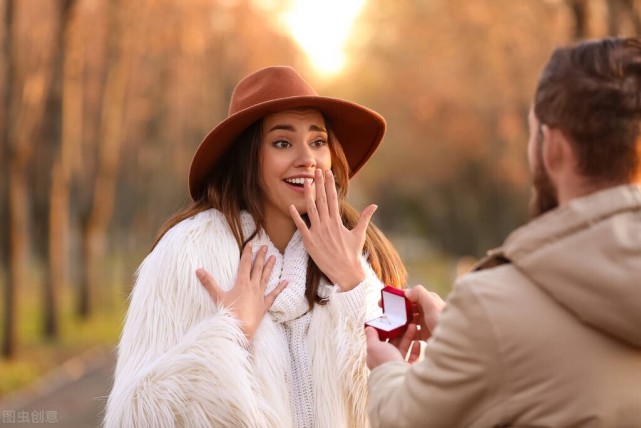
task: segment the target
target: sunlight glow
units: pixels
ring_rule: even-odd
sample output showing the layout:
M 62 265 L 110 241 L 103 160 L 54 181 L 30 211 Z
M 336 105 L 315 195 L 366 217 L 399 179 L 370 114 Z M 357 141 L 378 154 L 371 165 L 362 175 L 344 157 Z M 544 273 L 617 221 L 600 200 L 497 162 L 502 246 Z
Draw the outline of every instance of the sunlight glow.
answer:
M 316 70 L 321 74 L 330 75 L 338 73 L 344 66 L 346 61 L 345 46 L 355 20 L 365 5 L 366 0 L 294 0 L 290 9 L 284 11 L 283 18 L 286 26 L 296 41 L 301 47 Z

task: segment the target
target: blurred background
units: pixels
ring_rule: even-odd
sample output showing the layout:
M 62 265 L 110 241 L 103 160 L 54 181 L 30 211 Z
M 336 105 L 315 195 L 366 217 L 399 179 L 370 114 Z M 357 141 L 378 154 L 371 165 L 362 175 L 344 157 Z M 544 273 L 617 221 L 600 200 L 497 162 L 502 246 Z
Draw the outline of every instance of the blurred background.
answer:
M 117 340 L 135 270 L 148 251 L 162 222 L 189 201 L 186 176 L 193 152 L 207 132 L 225 117 L 233 86 L 245 75 L 269 64 L 293 64 L 322 95 L 344 97 L 377 110 L 388 120 L 388 132 L 381 148 L 352 182 L 350 199 L 359 210 L 371 202 L 380 205 L 375 220 L 397 246 L 408 267 L 410 284 L 420 283 L 446 296 L 454 279 L 490 248 L 500 245 L 511 229 L 527 221 L 529 178 L 526 160 L 527 113 L 540 70 L 555 47 L 585 38 L 641 34 L 641 0 L 38 0 L 0 0 L 0 338 L 0 399 L 36 383 L 40 376 L 80 355 L 108 354 Z M 69 370 L 81 377 L 86 364 Z

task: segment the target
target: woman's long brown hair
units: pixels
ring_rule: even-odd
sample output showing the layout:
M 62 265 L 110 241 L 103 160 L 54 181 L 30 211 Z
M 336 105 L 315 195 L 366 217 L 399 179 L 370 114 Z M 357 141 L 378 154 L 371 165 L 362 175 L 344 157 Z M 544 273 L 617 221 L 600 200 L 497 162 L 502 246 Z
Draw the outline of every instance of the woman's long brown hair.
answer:
M 262 119 L 248 128 L 227 150 L 212 172 L 206 190 L 197 201 L 172 216 L 162 227 L 153 245 L 152 251 L 167 231 L 180 222 L 201 212 L 213 208 L 223 213 L 241 250 L 264 225 L 263 206 L 264 196 L 259 185 L 261 167 L 260 147 L 262 138 Z M 406 287 L 406 269 L 393 245 L 371 221 L 366 232 L 364 251 L 373 270 L 383 283 L 399 288 Z M 349 177 L 349 166 L 341 146 L 327 123 L 329 136 L 328 141 L 332 159 L 332 170 L 334 174 L 337 188 L 340 214 L 344 225 L 349 229 L 355 228 L 360 214 L 346 200 Z M 319 280 L 325 276 L 309 256 L 306 284 L 306 297 L 311 307 L 316 303 L 325 303 L 318 295 Z M 248 237 L 243 236 L 240 220 L 240 212 L 245 209 L 253 218 L 256 225 L 256 231 Z

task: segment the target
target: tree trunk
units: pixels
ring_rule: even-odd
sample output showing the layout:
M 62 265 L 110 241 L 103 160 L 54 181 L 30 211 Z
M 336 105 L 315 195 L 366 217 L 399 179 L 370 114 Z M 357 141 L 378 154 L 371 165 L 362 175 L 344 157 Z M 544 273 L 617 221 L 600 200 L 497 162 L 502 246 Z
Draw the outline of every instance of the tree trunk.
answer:
M 625 14 L 626 14 L 630 17 L 634 30 L 636 36 L 641 36 L 641 16 L 639 10 L 635 6 L 635 0 L 622 0 L 622 8 Z
M 17 291 L 23 288 L 26 276 L 29 252 L 29 192 L 27 182 L 27 167 L 32 156 L 34 138 L 42 121 L 45 103 L 43 93 L 47 83 L 45 76 L 37 72 L 28 86 L 32 85 L 33 92 L 26 90 L 15 127 L 10 127 L 9 138 L 12 148 L 12 155 L 9 160 L 9 224 L 10 236 L 9 269 L 6 291 L 5 340 L 3 347 L 3 354 L 8 357 L 12 355 L 15 349 L 15 311 L 17 304 Z M 10 131 L 15 128 L 15 132 Z
M 575 24 L 573 37 L 576 41 L 587 37 L 587 33 L 588 21 L 589 17 L 588 8 L 586 0 L 568 0 L 568 6 L 570 7 L 572 15 L 573 15 Z
M 619 34 L 621 18 L 622 4 L 621 0 L 607 0 L 607 14 L 608 34 L 611 36 L 616 36 Z
M 5 290 L 5 332 L 2 351 L 4 356 L 8 358 L 14 356 L 16 348 L 16 315 L 17 297 L 16 292 L 24 285 L 27 268 L 28 252 L 28 219 L 27 183 L 25 171 L 18 162 L 10 166 L 9 183 L 9 204 L 10 210 L 9 214 L 10 230 L 10 261 L 8 272 L 8 280 Z
M 634 0 L 607 0 L 607 12 L 608 34 L 614 37 L 621 36 L 624 21 L 629 20 L 636 36 L 641 35 L 641 17 L 635 5 Z
M 72 13 L 76 0 L 64 0 L 59 6 L 58 26 L 55 44 L 52 48 L 56 51 L 51 90 L 49 96 L 50 131 L 48 137 L 53 148 L 53 154 L 54 158 L 51 173 L 51 183 L 49 197 L 48 249 L 48 273 L 43 284 L 44 334 L 46 338 L 57 338 L 59 334 L 58 316 L 59 294 L 68 275 L 68 245 L 69 191 L 69 169 L 68 142 L 62 141 L 63 135 L 63 94 L 70 41 L 69 30 Z
M 12 264 L 12 248 L 13 239 L 11 235 L 10 218 L 10 193 L 11 169 L 10 162 L 11 154 L 9 136 L 10 122 L 9 118 L 12 94 L 13 68 L 11 50 L 11 33 L 13 13 L 13 0 L 8 0 L 4 2 L 3 18 L 3 33 L 1 50 L 4 83 L 2 97 L 1 134 L 3 139 L 1 147 L 2 153 L 2 164 L 3 170 L 8 178 L 2 180 L 2 190 L 0 194 L 4 211 L 0 217 L 2 224 L 0 231 L 3 237 L 2 241 L 0 271 L 4 272 L 3 291 L 3 329 L 1 349 L 2 356 L 9 358 L 14 355 L 16 338 L 15 329 L 15 293 Z
M 8 226 L 10 243 L 9 245 L 8 278 L 5 290 L 5 333 L 3 341 L 3 354 L 10 358 L 15 352 L 16 342 L 15 321 L 18 296 L 18 290 L 23 288 L 26 278 L 29 253 L 29 202 L 30 192 L 27 183 L 27 172 L 34 148 L 34 142 L 42 123 L 51 80 L 51 76 L 42 64 L 33 71 L 27 72 L 22 86 L 16 88 L 15 58 L 12 37 L 8 38 L 5 53 L 8 63 L 10 79 L 6 81 L 12 89 L 7 97 L 9 119 L 5 130 L 6 146 L 8 150 L 9 177 L 8 182 L 9 207 Z M 15 0 L 6 0 L 7 14 L 5 19 L 10 36 L 13 22 L 13 15 L 16 5 Z
M 98 167 L 94 186 L 92 206 L 83 231 L 83 255 L 85 259 L 81 264 L 82 272 L 77 311 L 82 318 L 88 318 L 92 312 L 94 294 L 103 292 L 100 282 L 103 275 L 107 232 L 112 217 L 116 194 L 116 187 L 124 129 L 124 112 L 126 105 L 126 96 L 129 79 L 131 57 L 127 35 L 128 27 L 121 24 L 127 12 L 122 10 L 125 2 L 115 1 L 110 4 L 111 21 L 110 44 L 111 64 L 107 74 L 104 91 L 98 148 L 99 152 Z

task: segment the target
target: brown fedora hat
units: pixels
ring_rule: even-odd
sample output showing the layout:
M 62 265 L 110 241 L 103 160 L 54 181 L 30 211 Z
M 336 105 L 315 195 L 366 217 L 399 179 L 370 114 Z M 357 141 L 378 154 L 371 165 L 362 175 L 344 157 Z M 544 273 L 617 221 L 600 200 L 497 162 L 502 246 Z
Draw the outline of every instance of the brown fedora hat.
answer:
M 206 136 L 198 148 L 191 163 L 189 178 L 189 188 L 192 199 L 197 200 L 201 198 L 207 187 L 207 182 L 212 171 L 226 149 L 253 123 L 269 114 L 293 108 L 312 108 L 321 112 L 329 122 L 345 153 L 350 169 L 351 178 L 371 156 L 380 143 L 385 133 L 386 125 L 384 118 L 374 111 L 354 103 L 339 99 L 319 96 L 313 88 L 290 66 L 275 66 L 261 69 L 246 77 L 238 83 L 232 95 L 227 117 Z

